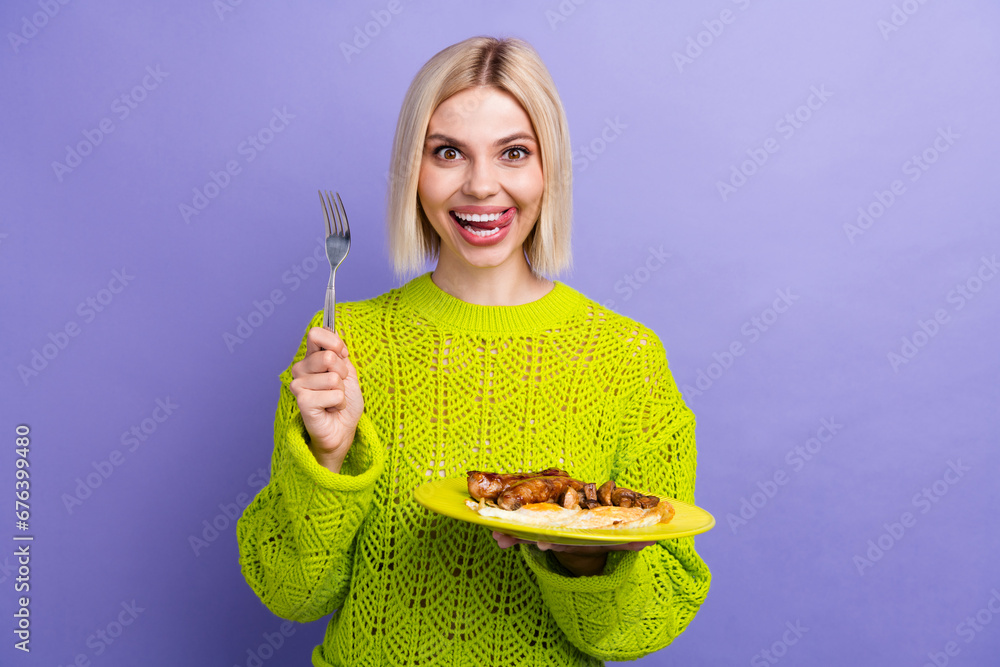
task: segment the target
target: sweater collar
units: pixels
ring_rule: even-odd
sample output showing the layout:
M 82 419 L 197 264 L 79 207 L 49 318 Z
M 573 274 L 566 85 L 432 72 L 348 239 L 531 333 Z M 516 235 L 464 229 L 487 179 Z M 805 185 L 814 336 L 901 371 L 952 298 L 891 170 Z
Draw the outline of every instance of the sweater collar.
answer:
M 563 283 L 554 280 L 554 287 L 543 297 L 533 302 L 515 306 L 486 306 L 467 303 L 445 292 L 433 282 L 428 272 L 404 284 L 400 289 L 401 301 L 411 306 L 426 318 L 440 324 L 468 331 L 514 334 L 540 331 L 565 321 L 585 300 L 585 296 Z

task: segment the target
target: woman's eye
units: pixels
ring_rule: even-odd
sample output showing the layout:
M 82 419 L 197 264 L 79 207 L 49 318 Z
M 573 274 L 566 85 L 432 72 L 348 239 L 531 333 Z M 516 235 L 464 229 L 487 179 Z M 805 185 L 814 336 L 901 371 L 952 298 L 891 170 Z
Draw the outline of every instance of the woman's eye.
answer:
M 528 153 L 527 153 L 526 149 L 519 147 L 513 147 L 506 150 L 505 152 L 507 159 L 515 161 L 521 160 L 527 157 Z
M 459 153 L 456 148 L 444 146 L 437 149 L 436 152 L 438 156 L 446 160 L 451 161 L 456 159 L 459 157 Z

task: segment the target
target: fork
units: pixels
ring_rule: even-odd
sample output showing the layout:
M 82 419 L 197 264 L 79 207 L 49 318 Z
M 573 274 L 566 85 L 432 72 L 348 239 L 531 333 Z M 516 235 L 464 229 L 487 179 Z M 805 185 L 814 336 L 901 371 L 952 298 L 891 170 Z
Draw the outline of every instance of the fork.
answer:
M 331 269 L 327 290 L 324 310 L 323 327 L 330 331 L 335 331 L 335 277 L 337 269 L 349 253 L 351 242 L 351 237 L 349 223 L 339 193 L 325 192 L 319 192 L 326 225 L 326 253 Z

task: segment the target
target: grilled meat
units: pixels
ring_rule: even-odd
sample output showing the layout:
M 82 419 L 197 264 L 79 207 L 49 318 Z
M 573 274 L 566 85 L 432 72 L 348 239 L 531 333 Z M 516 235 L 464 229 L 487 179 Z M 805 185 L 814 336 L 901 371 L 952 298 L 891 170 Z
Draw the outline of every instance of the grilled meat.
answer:
M 557 502 L 568 488 L 572 488 L 568 477 L 559 477 L 548 476 L 525 479 L 512 485 L 502 492 L 497 498 L 497 506 L 502 509 L 514 511 L 527 504 L 536 503 Z
M 530 478 L 543 476 L 558 477 L 569 477 L 567 472 L 554 468 L 550 468 L 539 472 L 503 474 L 475 471 L 468 471 L 467 478 L 469 492 L 472 497 L 479 501 L 485 500 L 496 501 L 499 495 L 513 484 Z
M 494 502 L 502 509 L 514 511 L 525 505 L 535 503 L 555 503 L 567 509 L 593 509 L 600 506 L 638 507 L 648 509 L 656 507 L 660 503 L 657 497 L 643 494 L 623 487 L 617 487 L 613 480 L 609 480 L 598 488 L 595 483 L 585 483 L 570 477 L 567 472 L 556 468 L 551 468 L 537 472 L 503 474 L 478 471 L 468 471 L 467 478 L 470 495 L 478 501 Z

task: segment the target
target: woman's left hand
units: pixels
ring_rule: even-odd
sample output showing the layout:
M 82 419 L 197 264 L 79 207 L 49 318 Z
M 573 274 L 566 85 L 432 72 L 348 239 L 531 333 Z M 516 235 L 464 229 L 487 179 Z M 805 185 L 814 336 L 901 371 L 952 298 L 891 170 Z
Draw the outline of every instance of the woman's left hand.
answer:
M 601 574 L 604 568 L 608 552 L 624 550 L 637 551 L 652 545 L 656 542 L 637 542 L 600 546 L 585 546 L 565 545 L 524 540 L 497 531 L 493 531 L 492 535 L 500 547 L 505 549 L 518 544 L 532 544 L 542 551 L 552 551 L 561 564 L 576 576 L 591 576 Z

